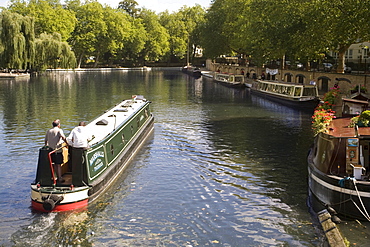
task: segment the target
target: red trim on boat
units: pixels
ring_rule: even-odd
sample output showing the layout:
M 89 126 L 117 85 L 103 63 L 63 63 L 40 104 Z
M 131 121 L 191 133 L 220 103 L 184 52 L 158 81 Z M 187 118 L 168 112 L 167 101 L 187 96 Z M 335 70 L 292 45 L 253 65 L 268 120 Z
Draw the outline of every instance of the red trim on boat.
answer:
M 66 211 L 84 208 L 87 207 L 88 203 L 88 199 L 86 199 L 81 201 L 65 204 L 61 204 L 55 205 L 54 209 L 52 211 L 48 211 L 43 208 L 43 204 L 32 200 L 32 207 L 36 210 L 42 212 L 53 212 Z

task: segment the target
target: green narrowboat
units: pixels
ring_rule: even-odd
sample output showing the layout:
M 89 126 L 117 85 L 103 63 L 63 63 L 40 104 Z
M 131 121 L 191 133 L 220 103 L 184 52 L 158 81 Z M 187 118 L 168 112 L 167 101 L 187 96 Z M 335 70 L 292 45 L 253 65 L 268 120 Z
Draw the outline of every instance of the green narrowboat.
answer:
M 63 211 L 85 208 L 107 189 L 126 167 L 147 138 L 152 133 L 154 126 L 154 118 L 151 112 L 150 105 L 151 102 L 139 95 L 123 101 L 93 120 L 85 126 L 86 130 L 95 138 L 89 141 L 89 146 L 83 149 L 63 146 L 64 162 L 62 165 L 63 181 L 59 183 L 55 177 L 51 158 L 51 154 L 56 151 L 46 146 L 40 149 L 37 169 L 35 181 L 31 185 L 31 192 L 32 206 L 35 210 L 44 212 Z

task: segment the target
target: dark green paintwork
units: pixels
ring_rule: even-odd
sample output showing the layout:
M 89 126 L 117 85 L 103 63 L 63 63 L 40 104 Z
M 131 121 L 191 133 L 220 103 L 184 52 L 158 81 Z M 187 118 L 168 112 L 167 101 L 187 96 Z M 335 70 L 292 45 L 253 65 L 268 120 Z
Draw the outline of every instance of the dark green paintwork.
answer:
M 87 179 L 88 184 L 90 184 L 97 179 L 103 175 L 105 170 L 112 164 L 113 164 L 120 155 L 130 143 L 138 132 L 145 122 L 149 120 L 151 115 L 150 111 L 149 102 L 145 106 L 127 121 L 118 126 L 117 127 L 116 131 L 100 142 L 92 147 L 87 151 L 85 155 L 86 159 L 85 165 L 88 170 Z

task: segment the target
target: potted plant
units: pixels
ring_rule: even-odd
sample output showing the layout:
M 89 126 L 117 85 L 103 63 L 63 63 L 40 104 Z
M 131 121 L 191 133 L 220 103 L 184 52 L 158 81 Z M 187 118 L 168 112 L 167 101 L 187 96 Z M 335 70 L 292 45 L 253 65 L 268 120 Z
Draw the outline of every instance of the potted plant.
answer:
M 363 86 L 359 85 L 356 85 L 355 87 L 351 89 L 351 93 L 353 93 L 351 94 L 359 92 L 363 93 L 367 93 L 367 88 Z
M 316 108 L 312 117 L 312 129 L 314 133 L 314 136 L 322 132 L 326 132 L 327 130 L 327 128 L 331 122 L 334 117 L 335 119 L 335 112 L 330 109 L 328 110 L 320 108 Z
M 356 124 L 359 127 L 369 127 L 370 125 L 370 110 L 365 110 L 367 111 L 363 111 L 359 116 L 354 117 L 351 119 L 351 123 L 350 127 L 354 127 Z

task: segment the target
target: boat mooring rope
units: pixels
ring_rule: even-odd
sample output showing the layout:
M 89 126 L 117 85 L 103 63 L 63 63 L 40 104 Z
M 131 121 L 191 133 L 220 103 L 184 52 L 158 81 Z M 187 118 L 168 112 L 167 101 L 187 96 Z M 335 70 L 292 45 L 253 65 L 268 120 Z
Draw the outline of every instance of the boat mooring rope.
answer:
M 354 186 L 356 190 L 356 192 L 362 207 L 364 211 L 364 212 L 361 210 L 354 200 L 351 199 L 354 204 L 362 215 L 369 221 L 370 221 L 370 217 L 364 205 L 358 190 L 357 188 L 356 181 L 355 179 L 351 179 L 353 182 Z

